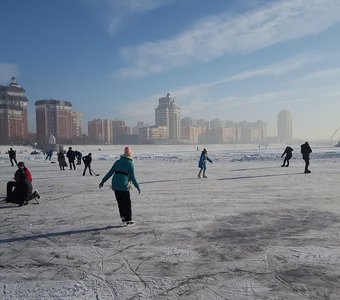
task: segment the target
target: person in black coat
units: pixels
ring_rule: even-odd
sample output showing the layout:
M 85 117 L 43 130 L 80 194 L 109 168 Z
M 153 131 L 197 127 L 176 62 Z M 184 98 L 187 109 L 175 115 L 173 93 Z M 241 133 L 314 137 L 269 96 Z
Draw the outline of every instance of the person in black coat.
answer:
M 81 165 L 82 153 L 77 150 L 74 151 L 74 152 L 77 159 L 77 165 Z
M 304 173 L 311 173 L 311 171 L 307 168 L 309 167 L 310 153 L 312 153 L 312 150 L 308 143 L 309 142 L 305 142 L 305 143 L 301 145 L 301 150 L 302 156 L 305 162 L 305 169 Z
M 12 166 L 14 166 L 13 162 L 15 162 L 16 166 L 17 164 L 16 155 L 16 151 L 11 148 L 10 149 L 8 152 L 9 157 L 11 165 Z
M 19 206 L 21 206 L 28 203 L 28 201 L 32 199 L 32 185 L 30 181 L 28 180 L 26 172 L 22 169 L 18 169 L 16 173 L 17 179 L 17 183 L 13 191 L 6 197 L 5 201 L 7 202 L 19 204 Z
M 69 147 L 69 149 L 66 155 L 68 159 L 70 167 L 70 170 L 72 170 L 72 166 L 74 170 L 76 169 L 75 162 L 74 162 L 76 157 L 75 153 L 72 149 L 72 147 Z
M 89 172 L 92 177 L 91 165 L 92 159 L 92 155 L 90 152 L 89 154 L 83 157 L 82 159 L 84 163 L 85 167 L 83 172 L 83 176 L 85 176 L 86 170 L 89 169 Z
M 289 161 L 292 157 L 292 154 L 293 148 L 292 148 L 289 146 L 288 145 L 285 149 L 285 150 L 281 156 L 281 159 L 286 153 L 285 159 L 284 157 L 283 165 L 282 163 L 281 167 L 289 167 Z

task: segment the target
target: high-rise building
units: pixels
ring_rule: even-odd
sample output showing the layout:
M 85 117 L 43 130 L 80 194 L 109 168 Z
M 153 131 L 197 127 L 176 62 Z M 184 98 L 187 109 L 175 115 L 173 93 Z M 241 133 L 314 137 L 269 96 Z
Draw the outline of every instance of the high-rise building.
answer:
M 281 110 L 278 115 L 277 119 L 278 133 L 278 140 L 279 142 L 288 143 L 292 141 L 292 113 L 286 110 Z
M 113 127 L 112 120 L 104 119 L 96 119 L 88 122 L 88 135 L 90 143 L 97 144 L 113 144 Z
M 43 146 L 48 143 L 48 139 L 52 134 L 56 139 L 57 144 L 72 144 L 73 133 L 73 129 L 72 125 L 74 121 L 74 117 L 72 109 L 72 105 L 69 101 L 65 101 L 50 99 L 48 100 L 39 100 L 35 102 L 36 110 L 36 116 L 37 138 L 38 145 Z
M 14 76 L 8 86 L 4 86 L 0 85 L 0 143 L 5 144 L 20 144 L 28 142 L 28 127 L 27 110 L 28 100 L 25 95 L 25 91 L 20 85 L 16 83 Z
M 176 140 L 176 141 L 180 139 L 181 127 L 181 119 L 180 121 L 181 111 L 179 107 L 178 107 L 173 98 L 171 98 L 168 92 L 166 96 L 159 99 L 159 104 L 157 108 L 155 108 L 155 126 L 164 126 L 168 128 L 169 136 L 169 140 Z
M 82 115 L 80 112 L 76 112 L 72 111 L 72 140 L 73 144 L 81 144 L 82 142 Z

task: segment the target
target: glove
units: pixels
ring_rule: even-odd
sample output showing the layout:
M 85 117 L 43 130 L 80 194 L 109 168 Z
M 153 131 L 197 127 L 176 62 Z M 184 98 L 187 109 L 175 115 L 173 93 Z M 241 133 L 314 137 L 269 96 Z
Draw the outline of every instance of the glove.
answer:
M 102 181 L 99 185 L 99 188 L 102 188 L 104 184 Z
M 138 190 L 139 195 L 141 192 L 139 187 Z

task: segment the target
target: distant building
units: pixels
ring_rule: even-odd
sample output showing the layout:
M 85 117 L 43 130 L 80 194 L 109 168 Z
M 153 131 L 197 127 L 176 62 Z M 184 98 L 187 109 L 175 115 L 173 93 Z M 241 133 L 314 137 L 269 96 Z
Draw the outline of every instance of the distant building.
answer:
M 175 102 L 174 98 L 171 98 L 168 92 L 167 95 L 159 99 L 159 104 L 157 108 L 155 108 L 155 126 L 164 126 L 168 128 L 169 136 L 169 141 L 179 141 L 181 132 L 181 111 Z
M 167 143 L 169 136 L 168 126 L 150 126 L 148 127 L 144 127 L 139 129 L 139 137 L 141 142 L 144 143 L 164 144 Z
M 139 129 L 144 127 L 148 127 L 149 125 L 146 123 L 141 121 L 137 121 L 137 122 L 136 126 L 132 128 L 132 134 L 137 135 L 139 135 Z
M 292 141 L 292 113 L 286 110 L 281 110 L 278 115 L 277 117 L 278 135 L 278 140 L 279 142 L 288 143 Z
M 113 131 L 112 120 L 104 119 L 105 120 L 99 119 L 95 119 L 97 120 L 89 121 L 88 124 L 88 138 L 90 143 L 93 144 L 100 144 L 98 145 L 107 144 L 113 144 Z
M 80 112 L 76 112 L 72 111 L 72 140 L 73 144 L 81 144 L 82 142 L 82 115 Z
M 208 129 L 204 127 L 184 126 L 186 127 L 182 127 L 181 132 L 181 140 L 186 141 L 187 141 L 192 144 L 196 144 L 202 142 L 203 138 L 202 138 L 207 131 Z
M 120 144 L 129 143 L 130 141 L 129 137 L 131 136 L 131 127 L 127 125 L 126 124 L 124 121 L 118 120 L 114 120 L 112 121 L 113 135 L 113 143 L 116 144 Z
M 14 76 L 8 86 L 4 86 L 0 85 L 0 144 L 20 144 L 28 142 L 28 123 L 27 112 L 28 100 L 25 95 L 25 91 L 20 85 L 16 83 Z
M 51 134 L 55 137 L 58 144 L 73 144 L 74 134 L 78 137 L 80 129 L 78 127 L 81 122 L 81 115 L 76 113 L 72 111 L 72 104 L 68 101 L 57 100 L 53 99 L 47 100 L 39 100 L 35 102 L 36 110 L 37 142 L 39 146 L 44 147 L 44 145 L 48 144 L 48 140 Z

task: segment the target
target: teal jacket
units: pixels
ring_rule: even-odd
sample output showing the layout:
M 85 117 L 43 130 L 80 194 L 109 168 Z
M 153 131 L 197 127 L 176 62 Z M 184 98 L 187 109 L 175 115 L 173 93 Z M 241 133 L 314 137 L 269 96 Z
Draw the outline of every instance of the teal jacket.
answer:
M 121 156 L 120 159 L 115 162 L 110 170 L 104 177 L 101 182 L 101 184 L 104 184 L 113 174 L 112 181 L 112 190 L 117 191 L 129 191 L 130 187 L 129 184 L 130 180 L 140 193 L 140 190 L 139 185 L 135 177 L 134 170 L 133 162 L 131 158 L 125 156 Z

